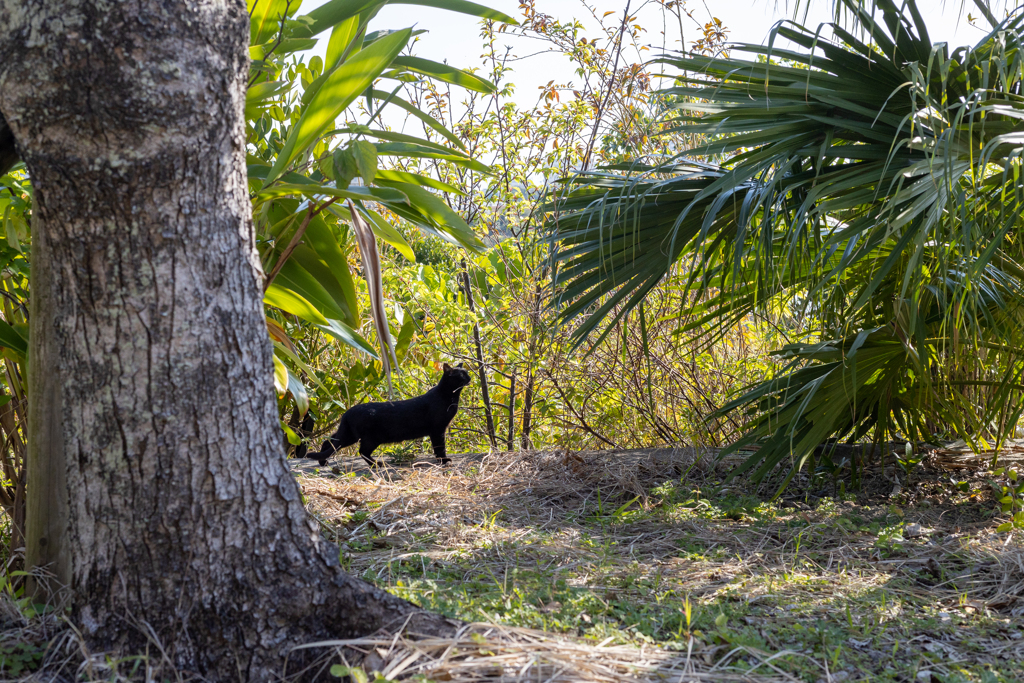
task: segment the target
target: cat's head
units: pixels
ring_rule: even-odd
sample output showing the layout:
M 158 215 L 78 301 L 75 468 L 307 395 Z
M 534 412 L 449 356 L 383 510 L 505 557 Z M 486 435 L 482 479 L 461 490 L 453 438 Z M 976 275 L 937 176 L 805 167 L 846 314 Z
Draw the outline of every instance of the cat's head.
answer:
M 455 367 L 451 367 L 447 363 L 443 363 L 443 374 L 440 383 L 440 385 L 453 392 L 457 392 L 470 383 L 470 373 L 464 368 L 462 363 Z

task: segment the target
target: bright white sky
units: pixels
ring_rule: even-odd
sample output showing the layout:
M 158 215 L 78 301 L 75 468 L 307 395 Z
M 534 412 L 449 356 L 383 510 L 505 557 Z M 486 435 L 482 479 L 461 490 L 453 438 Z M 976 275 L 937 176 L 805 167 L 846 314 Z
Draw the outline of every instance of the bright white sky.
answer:
M 478 18 L 415 5 L 396 5 L 383 8 L 370 29 L 414 27 L 430 31 L 422 37 L 414 50 L 418 56 L 464 68 L 482 65 Z M 780 19 L 791 18 L 793 2 L 784 0 L 687 0 L 686 6 L 702 24 L 711 16 L 719 17 L 729 30 L 730 41 L 764 44 L 772 25 Z M 558 83 L 572 81 L 573 74 L 567 60 L 556 54 L 535 54 L 541 46 L 535 41 L 503 35 L 503 44 L 512 46 L 512 54 L 525 59 L 514 63 L 515 72 L 510 77 L 517 87 L 516 99 L 521 106 L 530 106 L 536 101 L 539 87 L 553 79 Z M 918 0 L 918 5 L 925 14 L 932 41 L 947 41 L 953 47 L 974 43 L 985 34 L 965 21 L 967 13 L 979 14 L 971 0 Z M 646 28 L 651 51 L 640 57 L 625 55 L 633 63 L 660 52 L 662 41 L 661 9 L 651 0 L 632 0 L 631 13 L 637 14 L 639 24 Z M 536 10 L 565 21 L 576 17 L 592 30 L 597 25 L 580 0 L 536 0 Z M 832 0 L 813 0 L 806 24 L 812 28 L 830 19 Z M 599 16 L 609 10 L 620 15 L 625 7 L 625 0 L 587 0 Z M 475 0 L 517 18 L 521 17 L 517 0 Z M 697 24 L 689 20 L 684 23 L 685 39 L 688 45 L 699 37 Z M 306 14 L 327 0 L 305 0 L 298 12 Z M 669 40 L 678 40 L 678 29 L 669 31 Z M 326 34 L 321 41 L 320 53 L 326 46 Z M 595 28 L 589 37 L 601 37 Z

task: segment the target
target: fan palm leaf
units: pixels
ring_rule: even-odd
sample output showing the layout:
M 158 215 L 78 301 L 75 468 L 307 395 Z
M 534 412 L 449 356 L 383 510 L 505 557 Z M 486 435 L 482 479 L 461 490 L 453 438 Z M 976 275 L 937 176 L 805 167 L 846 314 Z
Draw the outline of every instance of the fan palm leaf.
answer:
M 779 376 L 749 389 L 724 410 L 745 409 L 749 428 L 734 447 L 762 444 L 746 468 L 758 478 L 787 460 L 796 472 L 826 437 L 854 438 L 887 433 L 916 439 L 933 423 L 946 424 L 970 437 L 1005 436 L 1017 418 L 1005 412 L 1005 399 L 1020 387 L 1022 253 L 1018 233 L 1024 201 L 1021 179 L 1024 115 L 1021 15 L 1011 16 L 976 45 L 955 50 L 931 43 L 917 5 L 911 0 L 903 13 L 889 0 L 877 1 L 883 21 L 875 20 L 853 0 L 843 0 L 866 33 L 866 42 L 835 25 L 829 36 L 787 22 L 776 27 L 767 46 L 735 45 L 728 58 L 669 54 L 657 60 L 678 73 L 674 86 L 661 92 L 680 131 L 702 140 L 668 163 L 586 173 L 569 180 L 548 206 L 563 319 L 580 318 L 574 332 L 580 343 L 602 327 L 605 331 L 677 267 L 689 281 L 696 303 L 688 323 L 722 335 L 749 313 L 788 310 L 805 323 L 791 331 L 802 340 L 777 352 L 788 363 Z M 790 40 L 793 50 L 773 46 L 778 36 Z M 965 392 L 965 376 L 983 383 Z M 1001 413 L 991 402 L 997 395 L 1003 402 Z

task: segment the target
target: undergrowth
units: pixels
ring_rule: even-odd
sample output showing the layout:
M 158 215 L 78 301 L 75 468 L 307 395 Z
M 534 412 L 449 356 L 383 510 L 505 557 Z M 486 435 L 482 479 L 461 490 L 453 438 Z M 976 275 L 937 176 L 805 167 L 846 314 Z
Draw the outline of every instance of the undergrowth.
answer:
M 662 476 L 669 466 L 639 462 L 603 463 L 590 458 L 574 471 L 571 457 L 521 455 L 516 467 L 506 453 L 469 465 L 455 476 L 428 471 L 393 471 L 390 483 L 367 474 L 302 481 L 316 516 L 341 543 L 342 561 L 352 571 L 395 594 L 454 618 L 570 634 L 594 643 L 642 644 L 695 653 L 710 666 L 736 649 L 773 654 L 770 667 L 750 657 L 745 668 L 801 680 L 942 681 L 1018 681 L 1024 668 L 1024 547 L 1021 537 L 993 532 L 1002 519 L 990 498 L 982 495 L 985 473 L 950 484 L 949 476 L 921 476 L 918 484 L 893 496 L 802 497 L 772 502 L 751 494 L 707 468 L 669 479 Z M 317 495 L 326 485 L 334 496 Z

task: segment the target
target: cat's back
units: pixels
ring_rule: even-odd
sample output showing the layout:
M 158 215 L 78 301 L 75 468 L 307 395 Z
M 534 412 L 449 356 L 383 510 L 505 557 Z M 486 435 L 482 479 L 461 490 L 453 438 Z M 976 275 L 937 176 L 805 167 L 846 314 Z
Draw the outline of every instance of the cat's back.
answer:
M 353 418 L 366 417 L 377 415 L 399 415 L 407 413 L 411 410 L 415 410 L 423 406 L 426 395 L 422 395 L 413 398 L 401 400 L 384 402 L 369 402 L 356 405 L 346 411 L 344 416 Z

